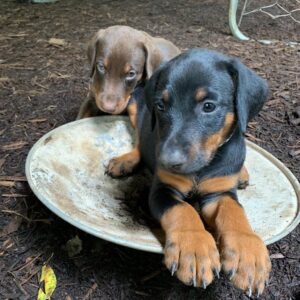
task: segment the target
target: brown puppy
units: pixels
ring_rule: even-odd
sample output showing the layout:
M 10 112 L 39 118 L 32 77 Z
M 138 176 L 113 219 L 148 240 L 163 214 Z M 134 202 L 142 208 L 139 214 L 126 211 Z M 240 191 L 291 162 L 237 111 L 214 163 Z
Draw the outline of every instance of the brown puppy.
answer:
M 125 112 L 131 95 L 135 87 L 146 79 L 149 79 L 153 72 L 162 62 L 167 61 L 179 54 L 180 50 L 172 43 L 162 38 L 153 37 L 142 31 L 137 30 L 127 26 L 113 26 L 98 31 L 93 37 L 88 45 L 88 59 L 91 66 L 91 82 L 87 99 L 81 106 L 77 119 L 93 116 L 97 115 L 100 111 L 111 114 L 120 114 Z
M 136 128 L 136 122 L 137 104 L 131 95 L 135 89 L 137 85 L 144 83 L 145 80 L 150 78 L 155 69 L 162 63 L 171 59 L 180 53 L 180 50 L 172 43 L 162 38 L 153 37 L 146 33 L 127 26 L 113 26 L 98 31 L 91 40 L 88 46 L 88 57 L 91 68 L 91 81 L 87 98 L 81 106 L 77 118 L 78 119 L 99 115 L 102 112 L 116 115 L 127 112 L 129 116 L 132 126 Z M 112 159 L 107 168 L 107 174 L 113 177 L 118 177 L 130 174 L 140 161 L 140 154 L 138 148 L 138 135 L 136 145 L 133 151 L 125 155 Z

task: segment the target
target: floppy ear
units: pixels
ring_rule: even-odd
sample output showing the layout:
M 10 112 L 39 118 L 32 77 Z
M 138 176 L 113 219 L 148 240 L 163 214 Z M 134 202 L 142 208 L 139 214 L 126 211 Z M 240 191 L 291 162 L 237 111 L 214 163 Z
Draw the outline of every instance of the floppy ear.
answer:
M 154 72 L 153 76 L 151 76 L 150 80 L 147 81 L 145 87 L 144 91 L 145 95 L 145 100 L 147 108 L 151 115 L 151 127 L 153 132 L 156 122 L 156 116 L 154 106 L 155 99 L 155 95 L 158 83 L 160 76 L 160 69 L 162 68 L 160 68 Z
M 144 71 L 146 75 L 146 79 L 150 78 L 154 72 L 159 66 L 163 60 L 163 56 L 160 50 L 151 40 L 152 39 L 146 39 L 143 44 L 143 46 L 145 53 L 145 69 Z
M 88 61 L 90 65 L 91 68 L 90 77 L 92 77 L 94 73 L 95 69 L 95 63 L 97 51 L 97 46 L 99 42 L 104 35 L 105 30 L 103 29 L 101 29 L 95 34 L 93 36 L 89 42 L 88 41 L 87 49 L 87 53 Z
M 233 79 L 235 87 L 235 105 L 239 124 L 243 134 L 246 130 L 247 124 L 253 117 L 257 115 L 262 108 L 267 99 L 268 93 L 268 86 L 266 81 L 244 65 L 238 59 L 232 59 L 228 65 L 228 70 Z

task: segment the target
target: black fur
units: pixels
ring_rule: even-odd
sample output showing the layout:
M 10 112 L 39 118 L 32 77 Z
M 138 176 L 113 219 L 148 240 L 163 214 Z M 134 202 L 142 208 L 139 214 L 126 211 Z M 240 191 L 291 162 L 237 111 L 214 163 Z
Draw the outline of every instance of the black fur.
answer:
M 138 122 L 140 141 L 140 147 L 144 163 L 156 174 L 157 168 L 161 168 L 173 173 L 182 175 L 192 179 L 196 183 L 204 179 L 235 174 L 239 172 L 245 160 L 245 142 L 243 137 L 248 121 L 256 115 L 262 107 L 267 98 L 268 90 L 265 81 L 245 66 L 239 61 L 216 52 L 204 49 L 194 49 L 178 56 L 162 66 L 155 72 L 145 87 L 145 106 L 144 101 L 139 101 L 139 109 Z M 182 200 L 186 200 L 187 196 L 160 182 L 159 178 L 155 175 L 149 201 L 149 206 L 153 215 L 159 220 L 164 211 Z M 208 155 L 206 149 L 203 148 L 206 140 L 224 128 L 225 116 L 232 113 L 235 117 L 235 121 L 226 139 Z M 194 99 L 197 88 L 203 88 L 208 92 L 205 101 L 198 102 Z M 218 194 L 204 195 L 199 191 L 199 202 L 204 204 L 217 198 Z M 216 105 L 216 109 L 209 113 L 203 111 L 204 102 L 210 102 Z M 162 98 L 162 93 L 166 88 L 169 92 L 170 98 L 165 104 Z M 225 191 L 236 199 L 236 190 Z M 159 110 L 156 105 L 165 105 L 164 111 Z

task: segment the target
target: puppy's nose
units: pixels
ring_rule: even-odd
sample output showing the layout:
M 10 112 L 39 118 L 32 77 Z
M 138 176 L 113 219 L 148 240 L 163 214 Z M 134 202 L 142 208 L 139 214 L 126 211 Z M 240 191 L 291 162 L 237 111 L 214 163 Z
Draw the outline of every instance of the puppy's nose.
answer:
M 163 153 L 160 157 L 159 161 L 160 163 L 164 168 L 176 171 L 176 170 L 180 170 L 180 169 L 187 161 L 186 155 L 181 151 L 176 149 L 177 150 L 171 151 L 167 151 Z
M 105 112 L 109 113 L 113 113 L 116 109 L 116 103 L 109 101 L 105 102 L 102 103 L 102 108 Z

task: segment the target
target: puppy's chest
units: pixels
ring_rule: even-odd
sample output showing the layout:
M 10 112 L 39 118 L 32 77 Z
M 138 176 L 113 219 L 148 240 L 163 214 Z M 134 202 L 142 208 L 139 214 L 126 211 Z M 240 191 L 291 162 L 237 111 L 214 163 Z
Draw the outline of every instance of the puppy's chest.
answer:
M 189 189 L 186 189 L 185 194 L 188 198 L 192 198 L 196 197 L 199 198 L 208 197 L 209 195 L 222 193 L 229 192 L 233 190 L 237 187 L 238 181 L 238 173 L 229 175 L 210 177 L 203 177 L 195 176 L 182 178 L 182 183 L 183 181 L 187 187 L 187 183 L 189 183 Z

